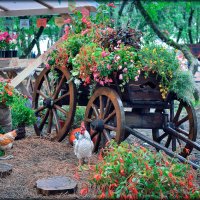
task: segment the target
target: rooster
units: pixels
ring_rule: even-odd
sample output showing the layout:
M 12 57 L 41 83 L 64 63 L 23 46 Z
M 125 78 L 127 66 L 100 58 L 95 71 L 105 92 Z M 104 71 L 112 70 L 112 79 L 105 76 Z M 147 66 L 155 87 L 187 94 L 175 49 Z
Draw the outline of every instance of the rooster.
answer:
M 84 122 L 81 123 L 80 131 L 75 134 L 76 139 L 73 141 L 74 151 L 75 154 L 79 160 L 79 166 L 77 167 L 80 167 L 82 163 L 82 159 L 88 158 L 88 165 L 90 168 L 90 158 L 92 155 L 93 150 L 94 146 L 94 145 L 91 139 L 89 132 L 86 130 Z
M 17 134 L 16 130 L 14 130 L 12 131 L 4 134 L 0 134 L 0 150 L 7 150 L 12 148 L 13 144 L 13 142 L 15 138 L 17 135 Z

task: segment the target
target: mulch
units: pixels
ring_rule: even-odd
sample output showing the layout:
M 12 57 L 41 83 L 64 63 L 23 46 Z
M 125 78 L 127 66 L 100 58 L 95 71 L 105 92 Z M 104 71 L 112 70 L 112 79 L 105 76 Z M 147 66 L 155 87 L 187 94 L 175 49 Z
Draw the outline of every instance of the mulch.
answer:
M 42 139 L 34 134 L 30 134 L 31 130 L 30 129 L 26 132 L 30 135 L 23 139 L 14 141 L 14 145 L 11 150 L 7 151 L 7 155 L 13 154 L 15 158 L 8 160 L 0 160 L 1 163 L 7 163 L 13 165 L 13 169 L 12 174 L 4 178 L 0 179 L 0 198 L 3 199 L 9 198 L 18 199 L 26 199 L 30 198 L 47 199 L 76 199 L 83 198 L 88 199 L 95 198 L 92 188 L 88 195 L 84 197 L 80 195 L 80 190 L 85 184 L 88 184 L 90 190 L 90 187 L 88 181 L 91 175 L 91 170 L 84 169 L 78 171 L 78 160 L 73 151 L 73 147 L 69 143 L 67 137 L 62 143 L 50 141 L 46 139 Z M 54 195 L 44 196 L 38 193 L 36 187 L 36 182 L 38 179 L 51 177 L 53 176 L 66 176 L 76 180 L 78 184 L 78 188 L 75 194 L 70 194 L 66 193 L 58 194 Z M 97 161 L 97 157 L 98 156 L 94 155 L 91 160 L 91 164 L 94 165 Z

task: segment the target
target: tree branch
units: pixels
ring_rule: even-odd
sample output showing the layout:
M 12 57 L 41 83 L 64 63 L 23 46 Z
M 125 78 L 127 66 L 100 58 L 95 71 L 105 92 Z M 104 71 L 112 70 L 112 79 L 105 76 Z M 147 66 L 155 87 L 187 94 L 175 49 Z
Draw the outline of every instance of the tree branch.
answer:
M 129 0 L 123 0 L 123 1 L 119 10 L 118 13 L 117 25 L 119 28 L 120 23 L 120 19 L 122 15 L 124 8 L 128 1 Z
M 21 56 L 19 57 L 22 58 L 26 58 L 28 55 L 32 50 L 34 46 L 38 41 L 40 37 L 41 36 L 44 29 L 44 28 L 45 27 L 41 26 L 38 31 L 34 38 L 27 48 L 24 50 L 24 54 Z M 51 16 L 47 18 L 47 24 L 48 22 L 51 18 L 53 16 Z
M 188 61 L 190 69 L 191 70 L 193 74 L 195 74 L 197 70 L 199 65 L 200 65 L 198 60 L 193 56 L 189 49 L 187 45 L 182 45 L 175 42 L 164 34 L 165 33 L 162 33 L 156 24 L 155 24 L 150 16 L 144 8 L 140 0 L 134 0 L 136 8 L 140 11 L 140 12 L 144 18 L 147 23 L 153 30 L 161 40 L 170 46 L 174 47 L 174 48 L 179 50 L 183 53 L 185 57 Z
M 192 24 L 193 16 L 195 10 L 193 9 L 191 9 L 190 14 L 188 21 L 188 33 L 190 44 L 193 44 L 192 31 L 192 26 L 191 28 Z

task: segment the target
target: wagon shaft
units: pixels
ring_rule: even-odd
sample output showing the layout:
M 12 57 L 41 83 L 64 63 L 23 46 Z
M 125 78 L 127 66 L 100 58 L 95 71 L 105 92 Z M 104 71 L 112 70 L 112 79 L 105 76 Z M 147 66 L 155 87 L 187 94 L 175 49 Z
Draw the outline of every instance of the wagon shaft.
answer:
M 125 130 L 127 135 L 131 134 L 145 142 L 154 147 L 157 149 L 163 150 L 166 154 L 172 157 L 176 157 L 177 158 L 182 162 L 188 163 L 192 166 L 193 166 L 194 169 L 199 169 L 200 167 L 200 166 L 196 164 L 174 152 L 154 141 L 153 141 L 146 136 L 142 134 L 135 130 L 134 130 L 127 126 L 125 126 Z

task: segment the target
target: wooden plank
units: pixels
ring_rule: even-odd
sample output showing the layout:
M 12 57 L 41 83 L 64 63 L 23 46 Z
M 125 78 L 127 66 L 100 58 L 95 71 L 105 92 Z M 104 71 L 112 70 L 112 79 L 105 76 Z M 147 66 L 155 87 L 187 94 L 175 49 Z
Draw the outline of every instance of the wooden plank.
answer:
M 14 87 L 18 86 L 22 81 L 26 78 L 40 66 L 46 59 L 51 50 L 57 46 L 62 40 L 62 38 L 61 38 L 48 49 L 49 50 L 45 52 L 37 58 L 30 61 L 27 67 L 21 72 L 13 79 L 12 78 L 11 85 Z
M 33 59 L 27 59 L 11 58 L 0 58 L 0 71 L 2 67 L 3 68 L 8 68 L 12 69 L 13 67 L 13 69 L 18 68 L 22 68 L 22 69 L 26 67 L 27 67 L 27 66 L 29 62 L 35 60 Z

